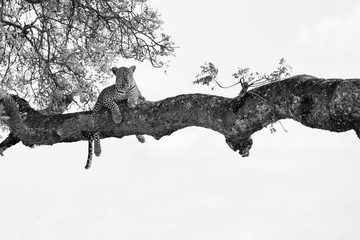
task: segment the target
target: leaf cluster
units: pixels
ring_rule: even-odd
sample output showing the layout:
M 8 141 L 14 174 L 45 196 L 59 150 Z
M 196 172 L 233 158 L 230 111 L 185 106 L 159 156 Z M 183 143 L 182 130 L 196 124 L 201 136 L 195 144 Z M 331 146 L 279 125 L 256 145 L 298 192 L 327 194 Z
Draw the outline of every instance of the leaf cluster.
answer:
M 280 81 L 288 77 L 290 77 L 292 68 L 286 62 L 284 58 L 281 58 L 279 64 L 278 68 L 269 74 L 262 74 L 250 72 L 250 68 L 239 68 L 238 71 L 233 74 L 233 76 L 236 80 L 236 82 L 229 86 L 222 86 L 219 82 L 217 78 L 218 70 L 213 63 L 209 63 L 205 62 L 204 64 L 200 66 L 201 72 L 195 76 L 196 80 L 192 84 L 198 84 L 209 85 L 214 82 L 215 84 L 212 89 L 217 86 L 221 88 L 228 88 L 233 87 L 239 84 L 241 85 L 243 94 L 250 88 L 254 88 L 259 87 L 272 82 Z
M 204 64 L 200 66 L 201 70 L 201 72 L 200 73 L 196 75 L 196 80 L 192 82 L 194 83 L 192 84 L 201 84 L 206 85 L 208 86 L 212 81 L 216 81 L 218 73 L 218 70 L 213 63 L 209 62 L 205 62 Z

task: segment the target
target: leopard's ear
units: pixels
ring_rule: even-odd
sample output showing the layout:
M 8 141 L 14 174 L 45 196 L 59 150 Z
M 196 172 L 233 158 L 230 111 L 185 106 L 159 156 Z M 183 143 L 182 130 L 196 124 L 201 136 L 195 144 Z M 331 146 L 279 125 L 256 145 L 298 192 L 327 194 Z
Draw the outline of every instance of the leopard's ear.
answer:
M 135 72 L 136 66 L 134 65 L 130 67 L 130 70 L 133 72 Z
M 114 67 L 112 68 L 111 69 L 114 75 L 115 74 L 116 76 L 116 73 L 118 69 L 119 68 Z

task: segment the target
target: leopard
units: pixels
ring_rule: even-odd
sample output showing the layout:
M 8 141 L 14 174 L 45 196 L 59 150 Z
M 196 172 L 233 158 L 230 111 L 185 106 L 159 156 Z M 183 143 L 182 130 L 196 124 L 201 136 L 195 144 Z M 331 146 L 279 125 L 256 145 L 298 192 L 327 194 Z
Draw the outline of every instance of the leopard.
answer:
M 117 124 L 120 124 L 122 120 L 122 116 L 118 106 L 116 102 L 122 101 L 126 100 L 129 108 L 133 108 L 141 103 L 146 102 L 146 100 L 141 93 L 137 86 L 133 76 L 136 66 L 131 66 L 130 68 L 124 67 L 114 67 L 111 69 L 112 73 L 116 76 L 116 83 L 103 89 L 99 95 L 92 111 L 92 115 L 93 127 L 96 128 L 96 121 L 99 116 L 99 113 L 103 106 L 104 107 L 111 110 L 112 117 L 113 121 Z M 88 136 L 88 157 L 85 169 L 91 168 L 93 151 L 98 158 L 101 155 L 100 132 L 96 132 Z M 136 135 L 139 142 L 144 143 L 146 138 L 142 135 Z M 93 148 L 93 141 L 94 143 L 94 151 Z

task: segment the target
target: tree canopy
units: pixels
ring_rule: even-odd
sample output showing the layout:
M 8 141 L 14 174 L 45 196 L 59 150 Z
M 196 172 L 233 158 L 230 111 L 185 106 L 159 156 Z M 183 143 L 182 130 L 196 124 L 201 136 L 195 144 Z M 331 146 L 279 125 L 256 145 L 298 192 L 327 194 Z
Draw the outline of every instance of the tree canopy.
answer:
M 60 113 L 67 109 L 70 104 L 76 104 L 82 109 L 87 109 L 89 104 L 96 99 L 98 91 L 96 83 L 103 83 L 109 76 L 110 66 L 116 58 L 131 58 L 141 61 L 147 60 L 155 67 L 162 67 L 165 63 L 163 58 L 171 54 L 174 49 L 174 45 L 169 36 L 161 30 L 162 22 L 157 11 L 153 9 L 143 0 L 45 0 L 0 0 L 0 75 L 2 90 L 12 93 L 28 100 L 38 108 L 42 109 L 47 113 Z

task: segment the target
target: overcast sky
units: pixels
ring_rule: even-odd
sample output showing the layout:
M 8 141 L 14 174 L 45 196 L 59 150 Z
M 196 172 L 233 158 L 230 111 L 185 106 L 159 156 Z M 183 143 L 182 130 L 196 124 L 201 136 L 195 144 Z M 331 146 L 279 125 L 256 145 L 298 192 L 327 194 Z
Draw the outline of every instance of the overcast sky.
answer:
M 228 147 L 223 136 L 208 129 L 196 128 L 183 129 L 158 141 L 147 135 L 145 144 L 138 143 L 135 137 L 102 140 L 103 152 L 101 158 L 95 158 L 91 170 L 84 170 L 87 154 L 87 142 L 82 142 L 29 149 L 20 144 L 8 150 L 0 160 L 0 239 L 64 239 L 73 240 L 117 239 L 136 240 L 140 239 L 173 240 L 191 239 L 264 240 L 354 240 L 360 239 L 360 184 L 359 141 L 354 132 L 336 133 L 307 128 L 291 120 L 283 120 L 282 124 L 288 132 L 284 132 L 278 124 L 274 135 L 267 128 L 253 135 L 254 142 L 250 157 L 242 158 Z M 181 1 L 153 0 L 149 3 L 162 14 L 166 31 L 170 34 L 178 47 L 165 76 L 163 70 L 154 69 L 148 64 L 135 63 L 137 68 L 134 76 L 144 96 L 153 101 L 180 94 L 200 92 L 234 97 L 240 89 L 221 90 L 191 85 L 200 65 L 211 60 L 220 70 L 220 82 L 232 84 L 232 74 L 240 67 L 248 67 L 261 73 L 273 71 L 283 56 L 292 67 L 294 75 L 304 73 L 320 77 L 360 78 L 360 5 L 359 1 L 267 0 Z M 133 61 L 120 61 L 119 65 L 132 66 Z

